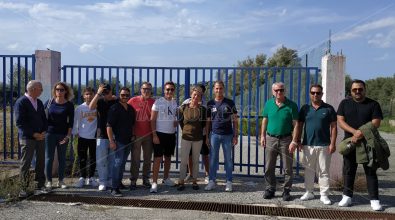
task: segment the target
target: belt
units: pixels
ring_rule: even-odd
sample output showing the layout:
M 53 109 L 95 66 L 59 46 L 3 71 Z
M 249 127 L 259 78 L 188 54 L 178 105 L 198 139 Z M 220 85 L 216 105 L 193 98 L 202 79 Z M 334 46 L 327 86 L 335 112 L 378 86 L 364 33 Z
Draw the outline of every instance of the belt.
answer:
M 268 133 L 267 134 L 268 136 L 280 139 L 291 136 L 291 133 L 283 135 L 275 135 Z

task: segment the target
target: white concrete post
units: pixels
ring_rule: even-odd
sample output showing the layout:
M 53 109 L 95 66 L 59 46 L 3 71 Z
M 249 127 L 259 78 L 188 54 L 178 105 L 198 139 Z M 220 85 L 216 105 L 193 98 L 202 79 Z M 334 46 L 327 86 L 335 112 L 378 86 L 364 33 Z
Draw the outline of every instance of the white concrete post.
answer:
M 61 53 L 56 51 L 46 50 L 35 50 L 35 58 L 36 62 L 35 67 L 35 79 L 41 81 L 43 88 L 43 93 L 39 98 L 45 103 L 51 96 L 52 89 L 56 83 L 60 81 L 61 59 Z M 55 153 L 53 165 L 53 175 L 56 175 L 58 170 L 58 159 L 56 150 L 55 148 Z
M 333 55 L 329 54 L 322 57 L 321 67 L 322 75 L 323 96 L 323 100 L 327 103 L 331 105 L 337 110 L 340 103 L 345 97 L 345 66 L 346 60 L 345 56 L 341 55 Z M 337 146 L 337 150 L 332 156 L 330 171 L 330 177 L 331 181 L 337 181 L 342 179 L 342 174 L 343 160 L 342 155 L 339 154 L 338 149 L 338 145 L 341 141 L 344 135 L 344 131 L 338 126 Z

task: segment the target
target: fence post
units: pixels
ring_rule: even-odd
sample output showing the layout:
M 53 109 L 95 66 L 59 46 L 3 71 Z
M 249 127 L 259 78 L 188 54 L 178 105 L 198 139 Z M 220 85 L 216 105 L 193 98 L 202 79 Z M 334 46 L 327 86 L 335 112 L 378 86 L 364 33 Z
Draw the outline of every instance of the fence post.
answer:
M 323 99 L 327 103 L 333 106 L 337 110 L 340 103 L 345 97 L 345 68 L 346 60 L 345 56 L 341 55 L 336 55 L 326 54 L 322 59 L 321 67 L 322 73 Z M 336 152 L 332 154 L 331 164 L 330 169 L 330 174 L 331 184 L 342 179 L 342 175 L 343 157 L 339 154 L 338 147 Z M 339 143 L 340 143 L 344 136 L 344 132 L 338 125 L 337 147 Z
M 50 98 L 52 89 L 55 84 L 60 81 L 61 77 L 61 53 L 56 51 L 46 50 L 35 50 L 35 79 L 41 81 L 43 88 L 43 93 L 39 98 L 44 102 Z M 58 166 L 58 159 L 56 149 L 55 150 L 55 154 L 53 164 L 53 170 L 52 168 L 53 175 L 57 174 Z

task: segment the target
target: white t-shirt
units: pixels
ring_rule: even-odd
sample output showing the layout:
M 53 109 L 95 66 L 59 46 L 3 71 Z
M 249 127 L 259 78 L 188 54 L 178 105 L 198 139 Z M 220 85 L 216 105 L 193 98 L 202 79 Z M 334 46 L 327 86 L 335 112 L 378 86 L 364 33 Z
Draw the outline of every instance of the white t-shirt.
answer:
M 97 126 L 97 113 L 96 109 L 90 110 L 88 105 L 85 102 L 77 107 L 76 106 L 74 117 L 74 121 L 72 133 L 73 135 L 77 135 L 77 134 L 81 137 L 87 139 L 95 139 L 95 137 Z
M 164 97 L 160 97 L 162 98 L 157 99 L 153 105 L 151 110 L 159 112 L 158 113 L 158 114 L 156 122 L 156 130 L 159 132 L 171 134 L 175 133 L 176 129 L 174 125 L 174 121 L 176 121 L 176 113 L 177 105 L 176 101 L 172 99 L 171 101 L 166 100 Z

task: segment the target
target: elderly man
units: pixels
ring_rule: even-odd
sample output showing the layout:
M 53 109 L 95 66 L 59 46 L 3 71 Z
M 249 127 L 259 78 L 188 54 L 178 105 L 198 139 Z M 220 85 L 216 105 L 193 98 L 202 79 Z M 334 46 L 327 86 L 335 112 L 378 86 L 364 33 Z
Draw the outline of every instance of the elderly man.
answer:
M 369 122 L 370 122 L 377 128 L 379 127 L 383 116 L 381 108 L 378 102 L 367 97 L 366 96 L 366 89 L 365 82 L 361 80 L 353 80 L 351 87 L 351 92 L 352 98 L 344 99 L 339 105 L 337 113 L 337 117 L 339 125 L 345 131 L 344 139 L 352 137 L 352 142 L 355 143 L 362 141 L 366 141 L 359 127 Z M 356 150 L 354 149 L 348 154 L 343 156 L 343 176 L 344 182 L 343 197 L 338 206 L 345 207 L 352 205 L 352 200 L 355 177 L 358 165 L 356 161 Z M 368 166 L 368 163 L 364 163 L 363 166 L 365 172 L 368 191 L 372 209 L 376 211 L 383 210 L 378 197 L 379 196 L 378 189 L 377 167 L 373 166 L 373 167 Z
M 320 201 L 326 205 L 330 205 L 331 201 L 328 196 L 329 192 L 329 170 L 331 159 L 331 154 L 336 151 L 336 142 L 337 132 L 336 113 L 333 107 L 322 100 L 323 90 L 322 85 L 315 84 L 310 87 L 310 94 L 311 104 L 306 104 L 302 106 L 299 115 L 299 123 L 298 140 L 300 140 L 301 130 L 303 127 L 303 161 L 305 168 L 305 184 L 306 193 L 299 199 L 303 201 L 309 200 L 314 198 L 314 181 L 316 166 L 318 169 L 320 192 Z
M 291 199 L 290 193 L 292 185 L 293 173 L 292 167 L 293 163 L 293 153 L 298 146 L 296 133 L 297 131 L 298 109 L 296 104 L 292 101 L 285 97 L 285 87 L 283 82 L 277 82 L 272 85 L 272 92 L 274 97 L 266 102 L 263 113 L 263 118 L 261 130 L 261 144 L 266 150 L 265 179 L 266 189 L 264 195 L 264 199 L 270 199 L 274 197 L 276 189 L 276 185 L 275 170 L 277 157 L 279 153 L 283 161 L 284 169 L 284 176 L 285 180 L 284 184 L 284 188 L 282 196 L 284 201 L 290 201 Z
M 16 125 L 18 129 L 19 137 L 19 142 L 21 146 L 21 158 L 20 175 L 21 189 L 18 197 L 23 198 L 27 197 L 27 189 L 29 185 L 29 169 L 35 152 L 36 154 L 35 179 L 37 182 L 37 189 L 42 193 L 47 193 L 44 186 L 45 182 L 44 168 L 45 166 L 45 144 L 44 146 L 45 133 L 47 129 L 47 121 L 42 101 L 38 98 L 41 94 L 43 90 L 41 82 L 33 80 L 28 82 L 26 88 L 27 92 L 16 101 L 14 109 L 15 111 Z

